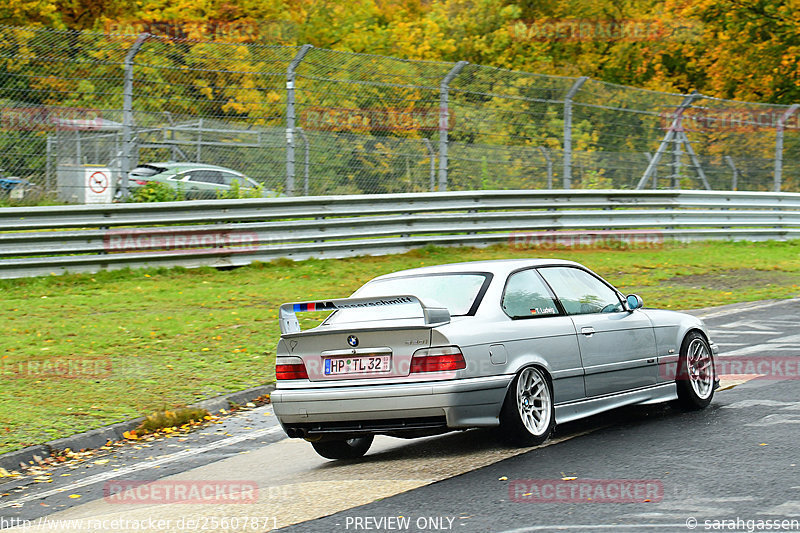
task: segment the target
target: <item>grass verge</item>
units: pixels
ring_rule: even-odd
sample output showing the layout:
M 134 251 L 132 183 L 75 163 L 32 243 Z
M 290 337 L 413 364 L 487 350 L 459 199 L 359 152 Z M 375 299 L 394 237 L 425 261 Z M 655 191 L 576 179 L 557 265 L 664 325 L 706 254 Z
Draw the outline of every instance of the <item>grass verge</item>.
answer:
M 427 247 L 403 255 L 295 262 L 284 259 L 225 272 L 207 268 L 122 271 L 0 281 L 4 304 L 0 312 L 4 333 L 0 339 L 0 453 L 134 417 L 159 409 L 174 409 L 202 399 L 267 383 L 274 379 L 274 349 L 279 336 L 277 309 L 282 302 L 347 296 L 369 278 L 400 269 L 451 262 L 520 257 L 555 257 L 576 260 L 595 270 L 624 291 L 639 293 L 650 307 L 687 309 L 772 298 L 796 297 L 800 292 L 800 241 L 753 243 L 668 243 L 658 248 L 515 249 L 500 245 L 481 249 Z

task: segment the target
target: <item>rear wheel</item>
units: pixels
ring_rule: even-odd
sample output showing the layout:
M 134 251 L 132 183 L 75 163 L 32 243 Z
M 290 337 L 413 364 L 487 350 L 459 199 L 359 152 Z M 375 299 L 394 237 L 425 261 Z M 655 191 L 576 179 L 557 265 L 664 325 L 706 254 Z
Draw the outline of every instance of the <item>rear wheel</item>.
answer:
M 515 378 L 508 390 L 500 416 L 501 438 L 509 444 L 517 446 L 533 446 L 543 443 L 552 432 L 555 422 L 552 388 L 549 379 L 543 371 L 535 367 L 525 367 Z
M 315 451 L 323 457 L 330 459 L 354 459 L 362 457 L 369 449 L 373 441 L 373 435 L 368 436 L 339 440 L 330 440 L 311 443 Z
M 679 405 L 685 409 L 695 410 L 705 408 L 713 399 L 715 381 L 716 377 L 712 353 L 709 345 L 704 336 L 697 332 L 691 332 L 685 338 L 682 345 L 677 368 L 676 381 Z

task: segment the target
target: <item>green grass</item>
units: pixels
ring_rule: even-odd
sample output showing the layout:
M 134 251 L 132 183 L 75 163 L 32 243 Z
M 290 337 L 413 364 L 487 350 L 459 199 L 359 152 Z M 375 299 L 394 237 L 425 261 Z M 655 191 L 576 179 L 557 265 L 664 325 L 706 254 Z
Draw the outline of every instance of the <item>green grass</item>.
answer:
M 576 260 L 595 270 L 624 291 L 640 293 L 648 306 L 684 309 L 771 298 L 795 297 L 800 291 L 800 240 L 791 242 L 666 244 L 663 248 L 522 250 L 499 246 L 482 249 L 423 248 L 403 255 L 297 262 L 281 260 L 225 272 L 207 268 L 122 271 L 1 281 L 3 334 L 0 338 L 0 453 L 134 417 L 156 410 L 183 406 L 208 397 L 267 383 L 274 379 L 274 349 L 279 336 L 277 309 L 282 302 L 346 296 L 371 277 L 401 269 L 450 262 L 515 257 L 556 257 Z M 69 378 L 64 376 L 65 363 L 73 365 Z

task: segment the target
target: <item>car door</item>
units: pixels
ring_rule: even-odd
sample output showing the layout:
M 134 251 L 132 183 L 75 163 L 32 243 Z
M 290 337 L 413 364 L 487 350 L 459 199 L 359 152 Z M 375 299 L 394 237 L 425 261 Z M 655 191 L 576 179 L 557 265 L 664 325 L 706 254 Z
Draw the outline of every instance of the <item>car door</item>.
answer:
M 547 361 L 553 382 L 554 400 L 557 403 L 579 400 L 585 397 L 583 370 L 576 333 L 570 318 L 559 311 L 553 295 L 535 269 L 531 268 L 512 273 L 508 278 L 501 302 L 502 309 L 512 320 L 510 324 L 501 327 L 508 331 L 496 331 L 499 336 L 515 340 L 505 342 L 504 348 L 513 357 L 518 355 L 523 357 L 540 356 Z
M 585 374 L 584 376 L 587 398 L 655 385 L 657 380 L 656 347 L 654 332 L 649 318 L 638 310 L 628 311 L 623 304 L 616 290 L 588 271 L 575 267 L 555 266 L 538 269 L 540 273 L 553 290 L 563 308 L 572 321 L 576 332 Z

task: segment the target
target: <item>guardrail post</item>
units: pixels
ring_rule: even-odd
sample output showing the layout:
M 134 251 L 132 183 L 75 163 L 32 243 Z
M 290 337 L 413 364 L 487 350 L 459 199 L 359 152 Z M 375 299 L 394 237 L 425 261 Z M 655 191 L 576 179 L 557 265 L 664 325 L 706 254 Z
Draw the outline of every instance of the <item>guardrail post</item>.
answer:
M 563 174 L 562 185 L 565 190 L 571 188 L 572 168 L 572 101 L 575 96 L 582 86 L 589 78 L 585 76 L 577 79 L 565 96 L 564 101 L 564 123 L 563 156 Z
M 295 181 L 295 143 L 294 138 L 296 117 L 295 112 L 295 85 L 296 69 L 309 51 L 314 46 L 307 44 L 301 47 L 287 68 L 287 79 L 286 83 L 287 97 L 286 160 L 286 167 L 287 171 L 286 182 L 286 193 L 289 197 L 294 195 Z
M 692 105 L 694 101 L 702 96 L 696 91 L 691 94 L 687 95 L 678 107 L 673 115 L 673 119 L 665 136 L 662 140 L 656 153 L 651 159 L 645 172 L 637 185 L 636 189 L 640 190 L 644 188 L 649 180 L 653 175 L 658 164 L 671 142 L 675 139 L 677 131 L 682 131 L 681 121 L 683 112 Z
M 784 129 L 786 121 L 796 112 L 799 106 L 798 104 L 792 104 L 779 119 L 776 128 L 775 168 L 774 173 L 774 192 L 780 192 L 782 184 L 782 165 Z
M 461 71 L 469 63 L 466 61 L 459 61 L 440 82 L 439 138 L 439 182 L 438 191 L 442 192 L 447 190 L 448 174 L 448 142 L 449 120 L 449 84 Z
M 127 52 L 124 62 L 123 109 L 123 123 L 122 132 L 123 136 L 122 145 L 122 151 L 120 161 L 120 171 L 122 180 L 121 189 L 121 197 L 123 201 L 126 200 L 129 194 L 129 178 L 131 162 L 131 155 L 133 147 L 132 136 L 133 122 L 133 74 L 134 58 L 140 49 L 145 40 L 151 36 L 147 33 L 141 33 Z

